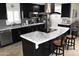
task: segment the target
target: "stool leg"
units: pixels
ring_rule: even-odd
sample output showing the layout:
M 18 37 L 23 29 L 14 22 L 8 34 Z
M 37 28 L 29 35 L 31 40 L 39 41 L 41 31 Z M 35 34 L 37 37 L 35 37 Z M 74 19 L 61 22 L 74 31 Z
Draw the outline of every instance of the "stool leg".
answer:
M 60 52 L 60 46 L 59 48 L 59 54 Z
M 64 55 L 64 45 L 63 47 L 63 57 Z
M 70 46 L 73 46 L 72 42 L 73 40 L 71 38 Z
M 69 45 L 70 39 L 68 39 L 67 46 L 67 51 L 69 49 Z
M 58 48 L 56 48 L 56 55 L 57 57 Z
M 73 45 L 74 48 L 73 48 L 75 51 L 75 38 L 74 41 L 74 45 L 73 43 L 74 47 Z
M 65 41 L 65 47 L 67 47 L 67 38 Z

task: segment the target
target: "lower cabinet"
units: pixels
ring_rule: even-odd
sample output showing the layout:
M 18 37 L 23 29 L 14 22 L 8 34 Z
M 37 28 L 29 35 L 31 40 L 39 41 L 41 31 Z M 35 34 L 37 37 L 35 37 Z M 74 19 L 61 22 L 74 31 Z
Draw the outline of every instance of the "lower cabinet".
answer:
M 23 34 L 35 31 L 38 30 L 36 31 L 41 31 L 45 32 L 45 28 L 44 30 L 45 25 L 43 24 L 41 25 L 39 25 L 26 27 L 14 29 L 12 29 L 12 39 L 14 43 L 20 41 L 21 41 L 21 39 L 20 35 Z
M 45 24 L 41 24 L 43 25 L 36 25 L 36 30 L 39 31 L 46 32 L 47 31 L 45 27 Z
M 0 46 L 4 46 L 10 44 L 11 43 L 15 43 L 22 40 L 20 36 L 22 34 L 23 34 L 35 31 L 37 30 L 38 31 L 44 31 L 44 24 L 40 25 L 38 25 L 25 27 L 19 28 L 8 30 L 0 31 Z
M 13 43 L 12 37 L 12 33 L 11 30 L 3 30 L 5 31 L 1 31 L 0 34 L 0 47 L 3 46 Z
M 12 39 L 14 43 L 19 42 L 17 41 L 21 41 L 21 39 L 20 35 L 23 34 L 27 33 L 32 32 L 32 28 L 30 27 L 24 27 L 22 28 L 12 29 Z
M 18 29 L 12 29 L 12 39 L 14 43 L 22 40 L 20 38 L 21 33 L 22 32 Z

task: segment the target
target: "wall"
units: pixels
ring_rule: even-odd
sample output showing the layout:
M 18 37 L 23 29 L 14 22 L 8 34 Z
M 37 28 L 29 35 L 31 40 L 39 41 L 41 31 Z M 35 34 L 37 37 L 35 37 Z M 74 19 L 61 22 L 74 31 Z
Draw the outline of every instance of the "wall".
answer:
M 6 20 L 0 20 L 0 28 L 6 26 Z
M 77 19 L 79 22 L 79 4 L 77 4 Z
M 76 18 L 75 15 L 78 11 L 79 13 L 78 9 L 79 9 L 78 3 L 72 3 L 71 6 L 71 17 L 70 15 L 71 20 L 70 18 L 71 22 L 75 22 L 78 18 L 79 20 L 78 15 Z

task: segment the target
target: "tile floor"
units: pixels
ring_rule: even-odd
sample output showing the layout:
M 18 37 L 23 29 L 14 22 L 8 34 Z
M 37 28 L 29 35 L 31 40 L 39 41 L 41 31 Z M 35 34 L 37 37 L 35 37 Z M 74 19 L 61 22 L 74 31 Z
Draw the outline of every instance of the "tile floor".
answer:
M 19 42 L 14 44 L 1 48 L 0 49 L 0 56 L 22 56 L 23 55 L 22 52 L 22 42 Z
M 0 56 L 23 56 L 22 47 L 22 42 L 19 42 L 14 44 L 1 48 L 0 49 Z M 67 50 L 65 48 L 65 56 L 79 56 L 79 36 L 76 40 L 76 47 L 74 51 L 73 49 Z M 50 56 L 52 56 L 51 54 Z

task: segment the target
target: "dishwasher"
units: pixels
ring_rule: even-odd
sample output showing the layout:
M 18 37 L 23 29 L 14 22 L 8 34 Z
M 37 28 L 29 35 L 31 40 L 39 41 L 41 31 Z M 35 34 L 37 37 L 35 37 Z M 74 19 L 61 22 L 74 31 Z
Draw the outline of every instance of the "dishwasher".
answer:
M 5 31 L 0 31 L 0 47 L 10 44 L 13 42 L 12 39 L 12 34 L 11 30 L 3 30 Z

